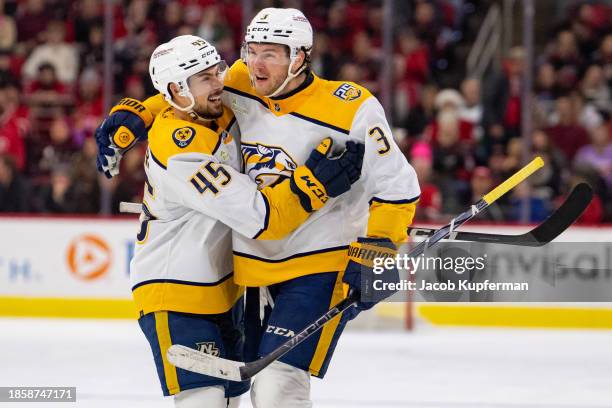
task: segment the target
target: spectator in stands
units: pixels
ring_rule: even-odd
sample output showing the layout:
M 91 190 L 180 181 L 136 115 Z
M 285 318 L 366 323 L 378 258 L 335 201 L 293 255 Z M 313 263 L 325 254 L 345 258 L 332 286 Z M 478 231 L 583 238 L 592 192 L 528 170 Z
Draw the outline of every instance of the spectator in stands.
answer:
M 572 89 L 576 86 L 584 68 L 584 59 L 580 54 L 577 45 L 575 34 L 572 31 L 566 30 L 558 33 L 554 48 L 551 52 L 547 60 L 554 67 L 559 79 L 558 83 L 564 91 L 568 91 Z
M 415 170 L 420 185 L 421 193 L 415 216 L 417 220 L 435 222 L 441 220 L 442 197 L 437 186 L 431 182 L 433 156 L 431 148 L 427 143 L 419 141 L 415 143 L 410 151 L 410 162 Z
M 505 145 L 510 138 L 520 135 L 521 113 L 521 93 L 523 80 L 525 53 L 522 47 L 515 47 L 510 50 L 502 72 L 494 73 L 486 82 L 484 87 L 483 102 L 484 109 L 483 116 L 483 124 L 485 132 L 485 143 L 489 152 L 493 151 L 493 146 L 498 144 Z
M 77 101 L 75 109 L 72 115 L 73 121 L 73 138 L 75 143 L 79 146 L 83 144 L 86 138 L 93 136 L 96 128 L 102 119 L 103 113 L 102 86 L 102 79 L 95 69 L 89 68 L 82 72 L 79 81 L 79 87 Z
M 586 130 L 578 124 L 577 112 L 575 110 L 575 105 L 569 96 L 563 96 L 557 99 L 556 108 L 556 115 L 558 119 L 557 124 L 546 129 L 547 133 L 551 139 L 552 143 L 560 149 L 568 160 L 573 160 L 574 156 L 578 149 L 588 143 L 588 135 Z
M 81 69 L 85 69 L 89 67 L 98 68 L 103 66 L 104 58 L 104 33 L 102 25 L 95 24 L 88 27 L 88 33 L 87 38 L 82 47 L 82 51 L 80 55 L 80 63 Z
M 114 192 L 112 200 L 112 211 L 115 215 L 119 213 L 119 203 L 123 201 L 132 202 L 141 202 L 143 194 L 143 185 L 146 177 L 142 163 L 144 160 L 144 151 L 140 146 L 130 150 L 125 156 L 121 163 L 121 172 L 124 176 L 119 180 Z
M 346 18 L 345 11 L 346 6 L 344 2 L 336 1 L 330 7 L 327 14 L 327 23 L 325 27 L 325 31 L 330 41 L 329 49 L 337 51 L 339 57 L 350 53 L 352 45 L 351 37 L 352 33 L 345 19 Z
M 0 49 L 6 50 L 7 49 L 12 49 L 16 43 L 17 37 L 16 25 L 14 19 L 10 16 L 5 14 L 4 5 L 4 0 L 0 0 Z
M 43 40 L 42 35 L 49 23 L 50 17 L 45 7 L 45 0 L 27 0 L 20 3 L 18 10 L 16 22 L 17 22 L 18 40 L 24 47 L 26 51 L 30 51 L 38 42 Z
M 337 53 L 330 49 L 329 45 L 330 43 L 328 35 L 324 32 L 315 32 L 315 37 L 312 54 L 311 53 L 313 71 L 323 78 L 337 78 L 338 65 Z
M 609 127 L 602 125 L 590 131 L 590 141 L 591 143 L 579 149 L 574 159 L 574 166 L 593 167 L 605 181 L 610 192 L 612 192 L 612 144 L 610 140 Z
M 46 27 L 45 34 L 45 42 L 35 48 L 24 64 L 23 71 L 25 78 L 30 80 L 36 77 L 39 66 L 43 63 L 51 64 L 55 69 L 58 79 L 65 84 L 69 85 L 75 82 L 78 74 L 79 62 L 77 51 L 76 44 L 65 42 L 65 23 L 58 21 L 53 21 Z
M 16 120 L 23 139 L 27 137 L 30 130 L 30 111 L 27 105 L 24 104 L 22 97 L 23 93 L 18 82 L 10 81 L 4 83 L 5 99 L 4 103 L 5 103 L 4 109 L 7 114 L 12 114 Z M 19 163 L 18 164 L 18 168 L 20 168 Z
M 478 166 L 473 170 L 470 182 L 471 194 L 471 198 L 470 202 L 475 203 L 479 201 L 483 196 L 491 191 L 494 187 L 492 173 L 489 168 L 482 166 Z M 501 209 L 497 204 L 490 207 L 483 213 L 478 216 L 478 219 L 482 221 L 491 221 L 504 222 L 504 215 Z
M 159 31 L 160 35 L 159 42 L 167 42 L 176 36 L 179 28 L 184 24 L 184 14 L 183 7 L 179 1 L 171 1 L 166 3 L 161 23 L 159 25 Z M 210 37 L 202 37 L 207 39 Z
M 71 190 L 72 181 L 70 175 L 70 170 L 68 164 L 56 164 L 52 170 L 50 183 L 42 188 L 40 200 L 41 204 L 40 211 L 51 213 L 72 213 L 76 203 Z
M 531 176 L 532 184 L 540 196 L 545 196 L 552 198 L 558 195 L 562 192 L 562 187 L 568 163 L 563 154 L 558 148 L 551 143 L 550 138 L 547 133 L 540 129 L 536 129 L 531 136 L 533 156 L 541 156 L 545 163 L 543 168 Z
M 529 216 L 526 221 L 530 223 L 539 223 L 547 218 L 550 214 L 552 210 L 551 204 L 547 199 L 534 194 L 533 189 L 528 179 L 527 181 L 521 183 L 512 190 L 508 211 L 505 218 L 510 221 L 521 222 L 525 221 L 523 218 L 523 209 L 524 201 L 527 200 L 530 211 L 529 212 Z
M 439 89 L 433 84 L 428 84 L 423 87 L 417 104 L 410 109 L 405 121 L 400 123 L 407 131 L 409 138 L 416 138 L 422 136 L 427 126 L 435 120 L 435 99 Z
M 342 65 L 340 69 L 338 74 L 339 78 L 341 78 L 346 81 L 354 82 L 358 82 L 362 81 L 364 77 L 364 73 L 362 67 L 355 63 L 351 62 L 347 62 Z
M 578 9 L 572 20 L 571 28 L 576 37 L 580 54 L 587 57 L 591 55 L 598 46 L 598 39 L 609 29 L 608 13 L 607 6 L 603 4 L 595 4 L 583 3 L 578 5 Z
M 143 82 L 142 78 L 137 75 L 131 75 L 127 80 L 125 86 L 125 96 L 131 98 L 138 100 L 146 100 L 147 96 Z
M 378 76 L 381 69 L 381 55 L 373 46 L 371 39 L 365 31 L 363 31 L 356 34 L 353 39 L 352 55 L 350 57 L 350 62 L 359 65 L 362 72 L 362 79 L 360 84 L 372 92 L 377 94 L 379 86 L 378 81 Z
M 87 137 L 84 142 L 82 148 L 76 155 L 71 165 L 72 182 L 70 188 L 71 192 L 70 194 L 74 204 L 72 211 L 78 213 L 96 213 L 100 211 L 100 187 L 95 162 L 97 150 L 94 137 Z
M 40 106 L 47 107 L 68 105 L 73 103 L 73 98 L 68 87 L 61 82 L 58 78 L 56 69 L 53 64 L 46 62 L 42 62 L 38 68 L 38 74 L 29 84 L 25 90 L 27 104 L 35 107 Z
M 517 171 L 522 167 L 523 155 L 523 142 L 521 138 L 513 138 L 508 141 L 505 151 L 505 156 L 503 162 L 503 170 L 505 174 L 513 174 Z
M 91 42 L 91 27 L 102 27 L 104 22 L 102 15 L 102 3 L 96 0 L 80 0 L 77 5 L 77 10 L 73 22 L 74 38 L 77 43 L 86 44 Z
M 464 102 L 464 104 L 460 109 L 460 118 L 469 122 L 477 126 L 482 122 L 483 109 L 481 98 L 481 92 L 480 81 L 475 78 L 466 78 L 461 85 L 461 91 Z
M 73 141 L 72 128 L 65 116 L 57 116 L 51 123 L 49 133 L 49 143 L 43 148 L 42 157 L 39 163 L 39 167 L 42 171 L 47 173 L 68 164 L 72 161 L 73 156 L 78 150 L 78 145 Z
M 460 93 L 453 89 L 444 89 L 436 95 L 434 104 L 437 112 L 449 111 L 456 119 L 457 135 L 460 142 L 466 144 L 471 148 L 474 141 L 474 124 L 466 120 L 461 118 L 461 112 L 465 104 L 464 100 Z M 430 140 L 435 143 L 438 137 L 440 130 L 439 115 L 428 127 L 425 132 L 425 139 Z M 452 116 L 448 115 L 445 117 L 449 118 Z
M 430 74 L 430 68 L 429 51 L 426 46 L 422 43 L 412 30 L 403 29 L 398 36 L 398 44 L 401 57 L 401 71 L 403 72 L 402 79 L 412 86 L 425 84 Z
M 9 212 L 13 213 L 22 212 L 27 212 L 31 210 L 31 199 L 29 182 L 18 172 L 13 157 L 5 154 L 0 154 L 0 212 Z
M 23 170 L 25 166 L 26 154 L 24 140 L 25 133 L 23 127 L 20 126 L 20 119 L 17 113 L 18 107 L 15 102 L 11 100 L 10 91 L 10 84 L 6 83 L 0 84 L 0 154 L 11 158 L 12 162 L 11 167 L 19 171 Z
M 4 82 L 17 81 L 17 77 L 14 73 L 12 67 L 13 69 L 12 52 L 7 49 L 0 49 L 0 82 Z
M 197 35 L 203 38 L 210 39 L 211 42 L 215 44 L 221 39 L 231 35 L 229 28 L 223 20 L 218 6 L 214 5 L 210 5 L 203 10 L 202 17 L 197 30 Z
M 612 33 L 608 34 L 602 39 L 601 44 L 598 50 L 594 56 L 594 62 L 601 66 L 604 74 L 605 80 L 608 84 L 608 86 L 612 86 Z
M 600 111 L 605 112 L 612 113 L 611 105 L 612 101 L 610 86 L 606 81 L 602 67 L 595 64 L 588 67 L 580 86 L 581 92 L 588 104 L 589 102 Z
M 571 93 L 571 99 L 573 106 L 573 108 L 577 115 L 579 125 L 588 131 L 600 126 L 604 121 L 604 117 L 598 110 L 594 104 L 588 102 L 580 92 L 576 91 Z
M 466 204 L 469 197 L 469 184 L 470 172 L 474 166 L 474 159 L 470 144 L 461 141 L 459 137 L 459 119 L 457 111 L 447 108 L 438 113 L 436 122 L 438 127 L 436 137 L 433 141 L 433 167 L 436 173 L 436 181 L 442 194 L 444 213 L 455 213 Z
M 550 63 L 544 63 L 538 67 L 535 81 L 534 94 L 535 92 L 536 113 L 538 116 L 536 119 L 541 126 L 547 126 L 551 117 L 555 110 L 556 98 L 560 95 L 555 69 Z
M 422 41 L 427 44 L 430 50 L 436 50 L 438 38 L 441 28 L 440 22 L 438 21 L 435 8 L 431 1 L 425 0 L 417 0 L 415 3 L 414 15 L 414 20 L 411 25 L 417 37 Z

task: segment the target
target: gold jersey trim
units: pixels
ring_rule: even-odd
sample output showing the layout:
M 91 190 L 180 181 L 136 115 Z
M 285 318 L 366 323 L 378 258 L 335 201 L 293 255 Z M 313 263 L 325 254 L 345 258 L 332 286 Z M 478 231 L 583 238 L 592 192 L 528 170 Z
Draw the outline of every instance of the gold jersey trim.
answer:
M 266 286 L 302 276 L 324 272 L 343 271 L 348 263 L 347 252 L 348 246 L 341 246 L 297 254 L 278 260 L 272 260 L 234 251 L 234 266 L 235 274 L 234 279 L 237 284 L 251 287 Z
M 185 313 L 202 314 L 218 314 L 226 312 L 231 309 L 244 292 L 244 288 L 235 284 L 230 274 L 230 279 L 224 279 L 217 284 L 202 286 L 195 283 L 160 282 L 142 283 L 133 289 L 133 298 L 139 310 L 146 314 L 152 312 L 165 310 Z

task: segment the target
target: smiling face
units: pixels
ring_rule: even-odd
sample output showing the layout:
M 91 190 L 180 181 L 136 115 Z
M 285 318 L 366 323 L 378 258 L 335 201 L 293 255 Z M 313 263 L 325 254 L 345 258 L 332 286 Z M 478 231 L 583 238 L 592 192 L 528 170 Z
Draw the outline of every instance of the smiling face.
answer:
M 193 75 L 187 80 L 190 91 L 194 98 L 195 102 L 192 110 L 201 117 L 205 119 L 214 119 L 220 117 L 223 113 L 223 106 L 221 102 L 221 97 L 223 89 L 223 76 L 225 68 L 225 64 L 218 64 L 212 67 Z M 188 97 L 178 95 L 178 88 L 176 84 L 171 84 L 171 90 L 174 101 L 180 106 L 186 107 L 191 103 Z

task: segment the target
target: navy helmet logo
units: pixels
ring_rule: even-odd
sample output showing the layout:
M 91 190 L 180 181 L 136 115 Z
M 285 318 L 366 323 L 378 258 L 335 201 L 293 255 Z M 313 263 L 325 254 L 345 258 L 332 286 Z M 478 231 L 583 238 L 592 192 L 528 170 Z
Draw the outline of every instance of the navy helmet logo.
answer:
M 344 101 L 350 102 L 359 98 L 363 92 L 358 88 L 348 83 L 344 83 L 336 89 L 333 95 Z
M 183 148 L 187 147 L 193 139 L 195 135 L 195 131 L 192 127 L 186 126 L 188 127 L 177 128 L 172 134 L 173 140 L 178 147 Z

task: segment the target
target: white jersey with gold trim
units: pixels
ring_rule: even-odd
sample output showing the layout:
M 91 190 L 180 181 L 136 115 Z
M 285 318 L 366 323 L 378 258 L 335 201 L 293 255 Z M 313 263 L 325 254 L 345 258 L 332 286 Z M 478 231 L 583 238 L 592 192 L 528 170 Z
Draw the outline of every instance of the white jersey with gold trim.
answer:
M 250 178 L 239 171 L 241 161 L 236 141 L 232 135 L 234 120 L 229 110 L 209 127 L 175 118 L 174 108 L 168 107 L 159 114 L 149 132 L 149 147 L 147 151 L 145 166 L 147 177 L 140 230 L 130 269 L 133 296 L 140 311 L 146 313 L 163 310 L 202 314 L 217 314 L 229 310 L 244 291 L 233 279 L 232 255 L 232 233 L 253 239 L 271 239 L 282 238 L 310 215 L 299 205 L 299 197 L 292 193 L 288 181 L 261 190 Z
M 411 221 L 420 192 L 416 175 L 394 141 L 382 107 L 376 98 L 366 89 L 354 83 L 323 80 L 311 74 L 302 86 L 282 99 L 258 96 L 251 86 L 246 66 L 240 59 L 231 68 L 225 83 L 224 104 L 234 112 L 241 134 L 241 147 L 244 173 L 263 186 L 273 184 L 281 178 L 289 176 L 295 167 L 304 163 L 309 153 L 323 137 L 331 136 L 336 146 L 343 146 L 347 140 L 365 143 L 366 149 L 361 179 L 353 185 L 351 191 L 329 201 L 326 206 L 311 217 L 293 233 L 283 239 L 271 241 L 253 240 L 235 233 L 233 241 L 235 276 L 237 283 L 249 286 L 263 286 L 314 273 L 344 270 L 347 261 L 346 247 L 359 236 L 386 236 L 396 241 L 406 239 L 406 227 Z

